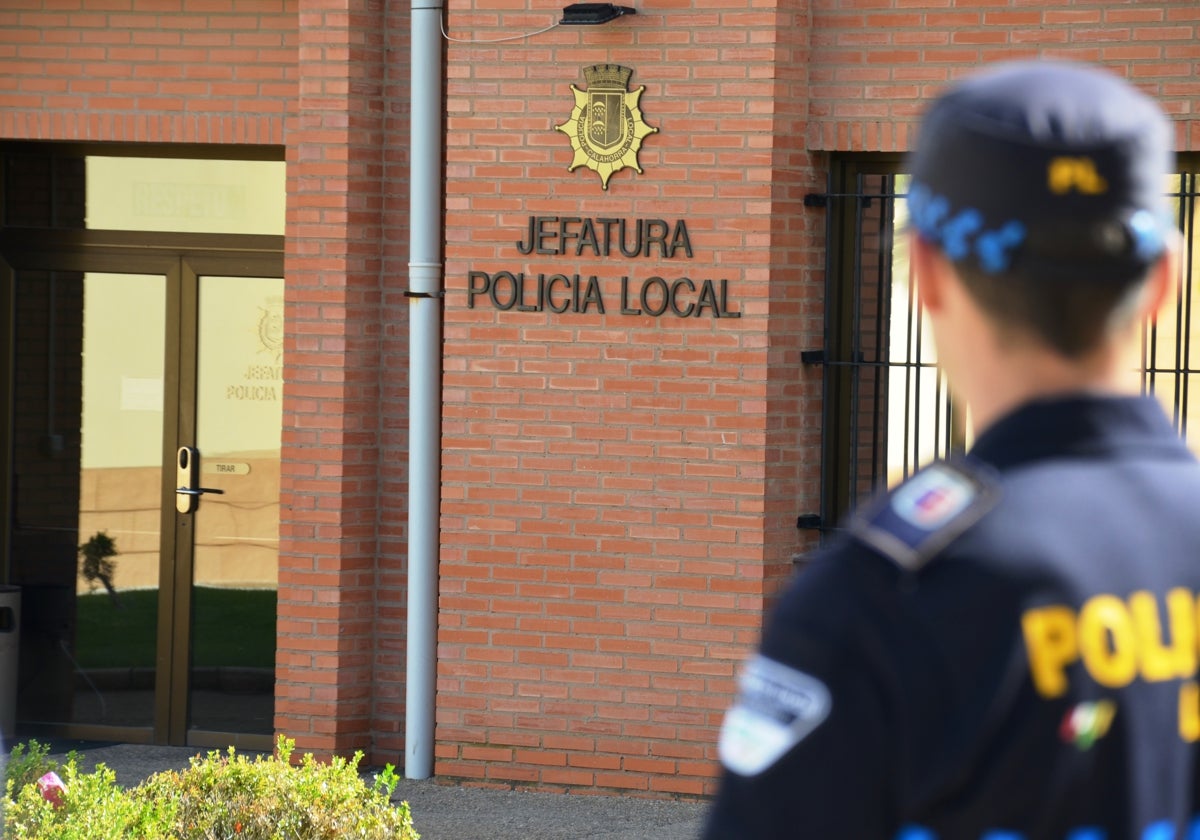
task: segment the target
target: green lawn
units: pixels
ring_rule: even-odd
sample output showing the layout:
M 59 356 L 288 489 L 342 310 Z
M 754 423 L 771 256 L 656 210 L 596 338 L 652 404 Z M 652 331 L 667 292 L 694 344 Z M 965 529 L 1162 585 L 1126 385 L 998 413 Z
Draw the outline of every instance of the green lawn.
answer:
M 277 596 L 275 590 L 248 590 L 195 587 L 193 602 L 193 667 L 228 666 L 273 667 L 276 647 L 275 631 Z M 119 591 L 119 607 L 103 592 L 78 596 L 75 657 L 82 668 L 122 667 L 154 667 L 158 590 Z

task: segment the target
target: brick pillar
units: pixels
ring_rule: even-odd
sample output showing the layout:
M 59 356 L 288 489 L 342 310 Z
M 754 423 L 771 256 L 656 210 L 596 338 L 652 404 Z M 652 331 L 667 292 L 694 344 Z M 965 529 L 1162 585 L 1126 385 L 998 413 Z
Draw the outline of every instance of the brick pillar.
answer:
M 382 412 L 379 517 L 379 567 L 377 581 L 374 674 L 372 721 L 374 751 L 368 756 L 373 764 L 401 763 L 404 751 L 406 696 L 408 501 L 408 434 L 409 300 L 404 294 L 408 287 L 409 233 L 410 61 L 411 13 L 408 3 L 392 3 L 388 9 L 383 168 L 383 300 L 381 407 Z M 422 164 L 442 166 L 440 161 Z
M 797 532 L 797 515 L 820 511 L 821 437 L 823 418 L 821 367 L 801 364 L 801 353 L 822 348 L 824 332 L 825 211 L 803 206 L 806 194 L 825 192 L 827 161 L 815 160 L 806 147 L 810 84 L 810 26 L 779 26 L 776 37 L 770 225 L 772 248 L 769 285 L 769 352 L 766 368 L 764 534 L 763 604 L 755 605 L 764 612 L 783 584 L 791 577 L 796 553 L 816 546 L 816 532 Z M 779 0 L 780 20 L 809 21 L 810 0 Z
M 276 729 L 296 739 L 299 749 L 342 753 L 369 746 L 375 611 L 380 414 L 379 373 L 382 126 L 384 14 L 375 0 L 299 0 L 299 91 L 297 108 L 288 132 L 287 283 L 286 385 L 284 407 Z

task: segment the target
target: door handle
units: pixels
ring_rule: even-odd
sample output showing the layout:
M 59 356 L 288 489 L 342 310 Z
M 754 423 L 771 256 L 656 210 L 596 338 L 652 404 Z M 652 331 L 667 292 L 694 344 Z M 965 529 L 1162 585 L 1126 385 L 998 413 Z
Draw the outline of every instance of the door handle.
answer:
M 200 461 L 198 449 L 184 445 L 177 452 L 177 469 L 176 510 L 181 513 L 193 513 L 198 508 L 200 496 L 206 493 L 223 494 L 224 490 L 198 486 L 200 473 L 199 466 Z

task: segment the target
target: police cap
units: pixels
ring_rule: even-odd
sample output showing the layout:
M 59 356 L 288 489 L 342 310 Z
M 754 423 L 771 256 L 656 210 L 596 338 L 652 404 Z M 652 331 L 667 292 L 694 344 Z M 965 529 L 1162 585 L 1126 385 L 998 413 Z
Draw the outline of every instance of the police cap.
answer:
M 1048 276 L 1074 276 L 1113 281 L 1134 279 L 1164 251 L 1172 224 L 1166 202 L 1166 176 L 1174 167 L 1171 124 L 1153 100 L 1107 70 L 1067 62 L 1025 61 L 999 64 L 959 84 L 937 99 L 924 117 L 908 168 L 912 175 L 908 204 L 911 222 L 922 237 L 936 245 L 953 261 L 970 260 L 988 274 L 1021 269 Z

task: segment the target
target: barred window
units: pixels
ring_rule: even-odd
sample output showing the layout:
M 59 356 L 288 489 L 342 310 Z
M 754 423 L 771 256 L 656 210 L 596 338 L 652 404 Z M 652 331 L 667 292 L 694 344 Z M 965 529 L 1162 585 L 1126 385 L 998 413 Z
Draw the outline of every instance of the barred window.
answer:
M 903 160 L 895 156 L 845 156 L 835 162 L 825 203 L 829 215 L 825 347 L 810 359 L 824 364 L 825 421 L 820 528 L 831 529 L 863 497 L 905 479 L 927 462 L 965 449 L 971 443 L 964 408 L 956 406 L 937 367 L 936 352 L 913 286 L 905 236 L 907 176 L 901 171 Z M 1185 156 L 1166 185 L 1184 241 L 1174 291 L 1156 323 L 1145 323 L 1142 332 L 1142 389 L 1158 397 L 1191 447 L 1200 453 L 1200 381 L 1191 380 L 1200 370 L 1200 320 L 1193 326 L 1193 311 L 1200 303 L 1193 280 L 1200 271 L 1200 245 L 1196 229 L 1196 208 L 1200 187 L 1200 156 Z

